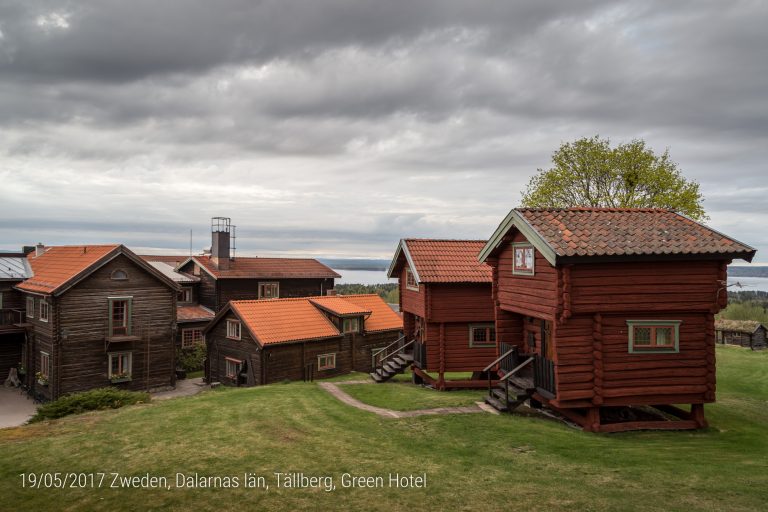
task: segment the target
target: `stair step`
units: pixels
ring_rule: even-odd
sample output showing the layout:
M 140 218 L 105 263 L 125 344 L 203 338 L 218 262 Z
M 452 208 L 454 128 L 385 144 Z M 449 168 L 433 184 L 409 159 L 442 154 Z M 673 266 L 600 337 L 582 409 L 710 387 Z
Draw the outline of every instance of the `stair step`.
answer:
M 403 354 L 399 354 L 398 357 L 409 363 L 413 361 L 414 358 L 412 354 L 406 353 L 401 353 Z
M 524 400 L 530 397 L 530 394 L 528 390 L 518 388 L 515 386 L 510 386 L 509 391 L 509 396 L 510 400 L 514 400 L 523 397 Z M 502 400 L 506 399 L 506 394 L 503 387 L 499 386 L 500 387 L 493 388 L 491 392 L 498 398 Z
M 375 372 L 372 372 L 369 374 L 374 381 L 378 383 L 383 382 L 384 382 L 384 380 L 379 374 Z
M 403 366 L 388 362 L 382 368 L 391 373 L 401 373 L 403 370 Z
M 507 411 L 508 409 L 506 405 L 503 401 L 497 399 L 497 398 L 490 396 L 485 396 L 485 402 L 497 410 L 503 412 Z

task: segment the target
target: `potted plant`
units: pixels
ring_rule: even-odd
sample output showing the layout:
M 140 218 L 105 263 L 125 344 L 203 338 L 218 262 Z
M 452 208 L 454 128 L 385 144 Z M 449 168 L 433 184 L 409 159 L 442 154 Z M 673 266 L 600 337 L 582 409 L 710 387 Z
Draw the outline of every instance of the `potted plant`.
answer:
M 120 372 L 122 373 L 113 373 L 110 377 L 110 379 L 111 383 L 115 383 L 126 382 L 131 381 L 131 376 L 129 373 L 125 372 Z
M 49 381 L 48 376 L 43 375 L 41 372 L 37 372 L 35 375 L 38 384 L 42 385 L 43 386 L 48 386 Z

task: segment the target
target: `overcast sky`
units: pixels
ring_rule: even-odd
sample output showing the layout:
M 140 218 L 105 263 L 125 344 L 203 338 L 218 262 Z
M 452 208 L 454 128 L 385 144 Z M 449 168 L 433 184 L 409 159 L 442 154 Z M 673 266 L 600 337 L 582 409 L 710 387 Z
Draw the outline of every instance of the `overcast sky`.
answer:
M 137 249 L 187 250 L 191 228 L 196 251 L 209 244 L 210 216 L 230 216 L 238 227 L 238 249 L 244 254 L 390 258 L 400 237 L 487 238 L 510 208 L 518 205 L 523 187 L 537 168 L 548 168 L 552 152 L 563 142 L 598 134 L 616 143 L 642 137 L 658 153 L 667 148 L 683 173 L 701 184 L 710 225 L 759 249 L 757 261 L 768 261 L 768 1 L 448 1 L 329 1 L 309 0 L 37 2 L 0 0 L 0 249 L 14 249 L 40 241 L 48 244 L 120 242 Z

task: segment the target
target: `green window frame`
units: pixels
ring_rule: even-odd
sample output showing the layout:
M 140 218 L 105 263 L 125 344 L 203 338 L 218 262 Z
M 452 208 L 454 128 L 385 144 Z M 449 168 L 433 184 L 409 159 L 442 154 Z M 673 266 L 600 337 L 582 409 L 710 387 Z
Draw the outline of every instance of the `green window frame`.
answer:
M 679 353 L 679 335 L 681 320 L 627 320 L 628 332 L 628 352 L 637 354 L 660 353 Z
M 322 354 L 317 356 L 318 360 L 318 370 L 330 370 L 336 368 L 336 353 L 330 353 L 326 354 Z
M 108 297 L 108 331 L 110 337 L 117 336 L 132 336 L 132 313 L 133 309 L 132 302 L 133 297 Z
M 495 323 L 483 323 L 481 324 L 469 324 L 469 346 L 473 348 L 481 348 L 496 347 L 496 340 Z

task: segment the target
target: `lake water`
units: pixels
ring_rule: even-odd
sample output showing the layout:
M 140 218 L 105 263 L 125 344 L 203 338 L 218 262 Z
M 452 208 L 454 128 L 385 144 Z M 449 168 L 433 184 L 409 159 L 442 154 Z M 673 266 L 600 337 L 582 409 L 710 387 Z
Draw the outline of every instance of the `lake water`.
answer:
M 732 285 L 738 282 L 742 285 L 742 287 L 734 286 L 729 286 L 729 291 L 764 291 L 768 292 L 768 278 L 760 277 L 734 277 L 728 277 L 728 284 Z
M 342 276 L 341 278 L 336 280 L 336 284 L 362 284 L 367 285 L 378 284 L 382 284 L 390 282 L 397 282 L 397 279 L 388 279 L 385 271 L 354 270 L 333 269 Z

